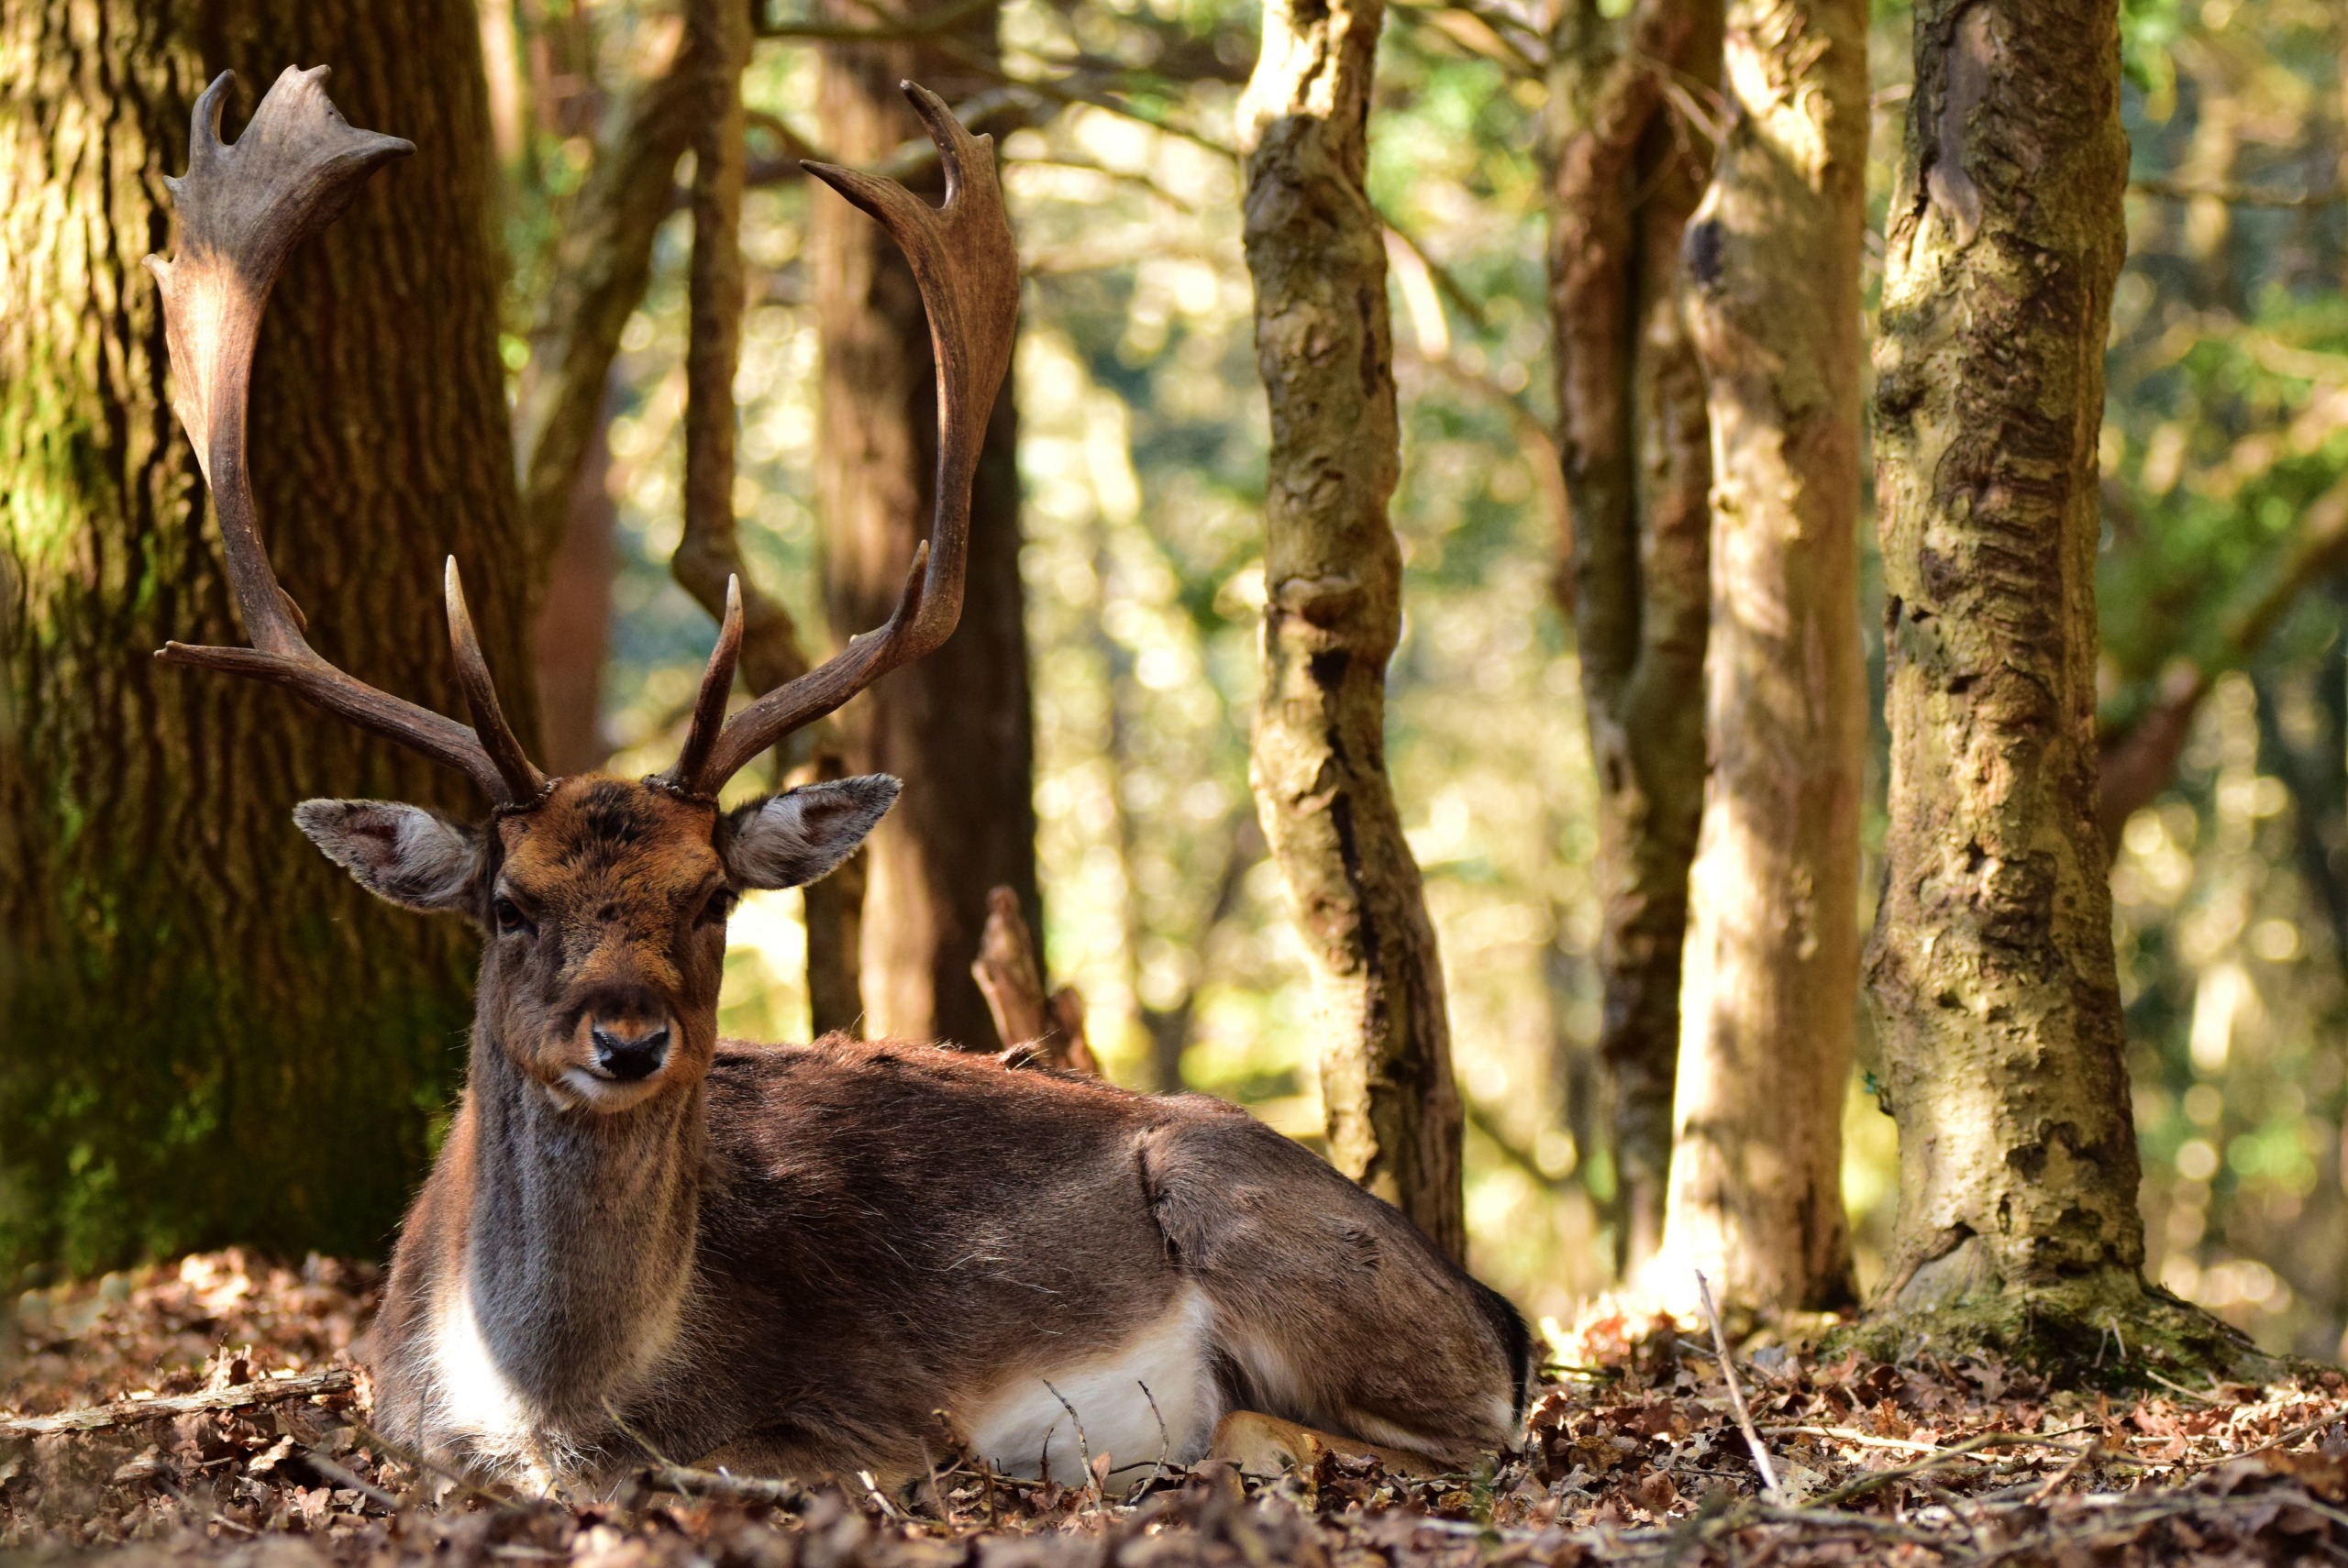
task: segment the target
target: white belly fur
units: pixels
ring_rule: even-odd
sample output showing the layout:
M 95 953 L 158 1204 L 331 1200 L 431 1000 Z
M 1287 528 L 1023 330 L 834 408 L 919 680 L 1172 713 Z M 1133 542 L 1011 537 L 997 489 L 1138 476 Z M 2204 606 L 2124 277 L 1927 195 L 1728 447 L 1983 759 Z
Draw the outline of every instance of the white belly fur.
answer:
M 1168 1310 L 1107 1354 L 1013 1377 L 993 1390 L 967 1423 L 972 1448 L 1000 1474 L 1083 1485 L 1086 1456 L 1112 1455 L 1112 1481 L 1132 1483 L 1162 1459 L 1168 1466 L 1189 1464 L 1204 1455 L 1220 1410 L 1211 1356 L 1212 1309 L 1202 1293 L 1190 1287 L 1178 1295 Z

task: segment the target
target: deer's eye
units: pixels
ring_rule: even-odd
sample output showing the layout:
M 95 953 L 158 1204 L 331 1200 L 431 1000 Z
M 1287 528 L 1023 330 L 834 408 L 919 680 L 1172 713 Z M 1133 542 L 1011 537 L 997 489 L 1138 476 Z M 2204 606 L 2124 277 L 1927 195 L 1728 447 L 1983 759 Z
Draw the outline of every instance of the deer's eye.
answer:
M 493 915 L 498 935 L 529 934 L 535 933 L 535 926 L 516 903 L 501 894 L 493 901 Z
M 725 922 L 738 901 L 737 896 L 732 889 L 721 887 L 712 894 L 703 908 L 701 917 L 703 923 L 722 924 Z

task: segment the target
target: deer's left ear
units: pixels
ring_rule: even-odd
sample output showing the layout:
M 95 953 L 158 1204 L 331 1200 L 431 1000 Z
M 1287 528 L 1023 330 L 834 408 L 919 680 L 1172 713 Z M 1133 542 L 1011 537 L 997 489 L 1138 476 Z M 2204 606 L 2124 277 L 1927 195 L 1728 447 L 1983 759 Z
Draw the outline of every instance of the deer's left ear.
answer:
M 777 889 L 802 886 L 822 878 L 855 850 L 897 800 L 903 785 L 894 776 L 872 775 L 805 786 L 737 808 L 721 819 L 715 845 L 733 883 L 745 889 Z

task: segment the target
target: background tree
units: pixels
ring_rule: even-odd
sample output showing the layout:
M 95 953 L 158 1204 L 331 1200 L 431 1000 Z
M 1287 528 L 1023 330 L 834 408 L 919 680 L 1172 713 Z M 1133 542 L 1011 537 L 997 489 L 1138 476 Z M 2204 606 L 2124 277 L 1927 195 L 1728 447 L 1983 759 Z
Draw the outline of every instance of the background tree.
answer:
M 322 653 L 364 680 L 447 709 L 456 701 L 445 636 L 418 629 L 449 552 L 461 561 L 493 665 L 520 668 L 529 573 L 506 436 L 489 220 L 493 174 L 472 7 L 437 0 L 404 8 L 396 30 L 358 0 L 260 0 L 202 7 L 109 3 L 97 7 L 8 7 L 0 147 L 0 562 L 9 612 L 0 752 L 0 1077 L 1 1248 L 81 1266 L 224 1240 L 371 1254 L 404 1205 L 460 1056 L 471 937 L 457 926 L 400 919 L 317 858 L 289 823 L 291 806 L 309 794 L 385 795 L 472 809 L 435 769 L 312 714 L 274 690 L 186 678 L 152 662 L 162 641 L 240 642 L 193 457 L 168 412 L 161 312 L 138 258 L 171 247 L 161 179 L 185 167 L 190 107 L 213 72 L 239 72 L 230 131 L 285 64 L 332 61 L 335 101 L 354 122 L 414 139 L 417 155 L 371 183 L 347 218 L 295 256 L 277 293 L 256 371 L 249 439 L 260 515 L 281 573 Z
M 1597 1050 L 1607 1069 L 1617 1191 L 1617 1268 L 1634 1272 L 1654 1253 L 1662 1235 L 1671 1140 L 1688 881 L 1704 791 L 1703 684 L 1711 469 L 1703 378 L 1679 304 L 1681 234 L 1704 189 L 1704 169 L 1687 94 L 1718 83 L 1722 27 L 1719 0 L 1645 0 L 1618 20 L 1589 0 L 1566 5 L 1549 48 L 1548 271 L 1559 437 L 1571 518 L 1569 549 L 1556 580 L 1560 603 L 1573 618 L 1595 767 L 1603 922 L 1599 959 L 1604 1000 Z
M 986 1046 L 994 1031 L 971 972 L 993 887 L 1012 887 L 1031 926 L 1042 920 L 1036 869 L 1032 728 L 1020 551 L 1020 494 L 1014 394 L 1008 381 L 995 409 L 974 488 L 968 586 L 961 624 L 938 655 L 890 675 L 843 713 L 853 771 L 891 771 L 907 783 L 902 801 L 867 843 L 860 986 L 867 1032 Z M 809 215 L 824 365 L 818 484 L 832 633 L 841 640 L 881 624 L 895 602 L 916 542 L 927 535 L 934 455 L 934 378 L 928 329 L 909 270 L 878 229 L 842 203 L 821 202 Z M 826 157 L 855 168 L 877 165 L 920 131 L 896 83 L 915 79 L 957 105 L 992 83 L 995 6 L 840 5 L 834 18 L 838 33 L 874 35 L 825 48 L 815 105 Z
M 2126 173 L 2116 8 L 2107 0 L 1920 6 L 1914 33 L 1916 81 L 1888 241 L 1877 402 L 1892 754 L 1886 889 L 1866 964 L 1901 1150 L 1899 1222 L 1877 1306 L 1888 1312 L 1962 1309 L 2022 1334 L 2156 1314 L 2139 1280 L 2144 1242 L 2098 800 L 2094 722 L 2098 447 L 2107 318 L 2124 246 L 2121 201 Z
M 1689 1267 L 1711 1270 L 1725 1299 L 1770 1309 L 1835 1309 L 1855 1294 L 1842 1190 L 1841 1111 L 1851 1073 L 1858 957 L 1858 837 L 1866 719 L 1858 625 L 1860 279 L 1867 102 L 1865 0 L 1730 0 L 1726 34 L 1727 133 L 1711 185 L 1687 231 L 1684 300 L 1708 383 L 1713 458 L 1711 627 L 1704 712 L 1708 763 L 1701 835 L 1693 867 L 1665 1261 L 1675 1276 L 1657 1283 L 1684 1297 Z
M 1382 229 L 1366 196 L 1368 102 L 1383 9 L 1379 0 L 1349 0 L 1333 7 L 1268 6 L 1260 55 L 1241 115 L 1248 160 L 1245 251 L 1256 286 L 1257 364 L 1269 397 L 1272 436 L 1267 487 L 1263 692 L 1257 716 L 1252 778 L 1267 839 L 1282 872 L 1314 972 L 1321 1013 L 1322 1083 L 1330 1155 L 1340 1169 L 1399 1206 L 1454 1258 L 1466 1251 L 1459 1166 L 1460 1110 L 1451 1067 L 1442 971 L 1418 874 L 1384 766 L 1385 669 L 1401 634 L 1401 555 L 1386 510 L 1398 474 L 1397 429 Z

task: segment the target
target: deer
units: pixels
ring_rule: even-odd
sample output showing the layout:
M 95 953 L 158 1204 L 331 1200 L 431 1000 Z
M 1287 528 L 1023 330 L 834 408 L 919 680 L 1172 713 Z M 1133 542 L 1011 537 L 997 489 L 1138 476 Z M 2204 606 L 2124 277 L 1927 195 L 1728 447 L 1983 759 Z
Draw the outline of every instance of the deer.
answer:
M 1240 1110 L 1202 1095 L 1152 1096 L 935 1044 L 832 1035 L 801 1045 L 720 1040 L 716 1021 L 729 913 L 743 892 L 810 884 L 846 858 L 897 800 L 899 781 L 879 775 L 811 784 L 722 806 L 719 791 L 748 763 L 948 637 L 959 616 L 972 474 L 986 419 L 1009 367 L 1020 275 L 988 137 L 971 135 L 937 96 L 903 84 L 943 162 L 942 206 L 894 182 L 814 162 L 807 171 L 880 223 L 910 261 L 932 326 L 939 427 L 932 519 L 890 619 L 797 679 L 728 712 L 743 620 L 736 581 L 674 764 L 651 778 L 543 776 L 504 718 L 452 557 L 442 585 L 455 672 L 471 725 L 371 687 L 318 656 L 264 548 L 246 462 L 247 395 L 262 312 L 288 253 L 349 207 L 362 182 L 414 144 L 348 125 L 325 94 L 323 66 L 281 74 L 234 144 L 220 139 L 227 72 L 196 103 L 173 259 L 147 259 L 161 288 L 178 413 L 208 484 L 247 647 L 166 645 L 161 661 L 276 684 L 312 707 L 466 775 L 491 804 L 471 823 L 399 801 L 309 799 L 293 812 L 299 830 L 368 891 L 400 907 L 470 920 L 482 942 L 469 1063 L 452 1125 L 401 1227 L 364 1353 L 380 1430 L 437 1465 L 549 1487 L 594 1480 L 657 1454 L 775 1477 L 865 1473 L 904 1486 L 945 1456 L 1072 1484 L 1198 1461 L 1225 1415 L 1247 1410 L 1464 1469 L 1507 1447 L 1523 1416 L 1533 1361 L 1523 1319 L 1384 1202 Z

